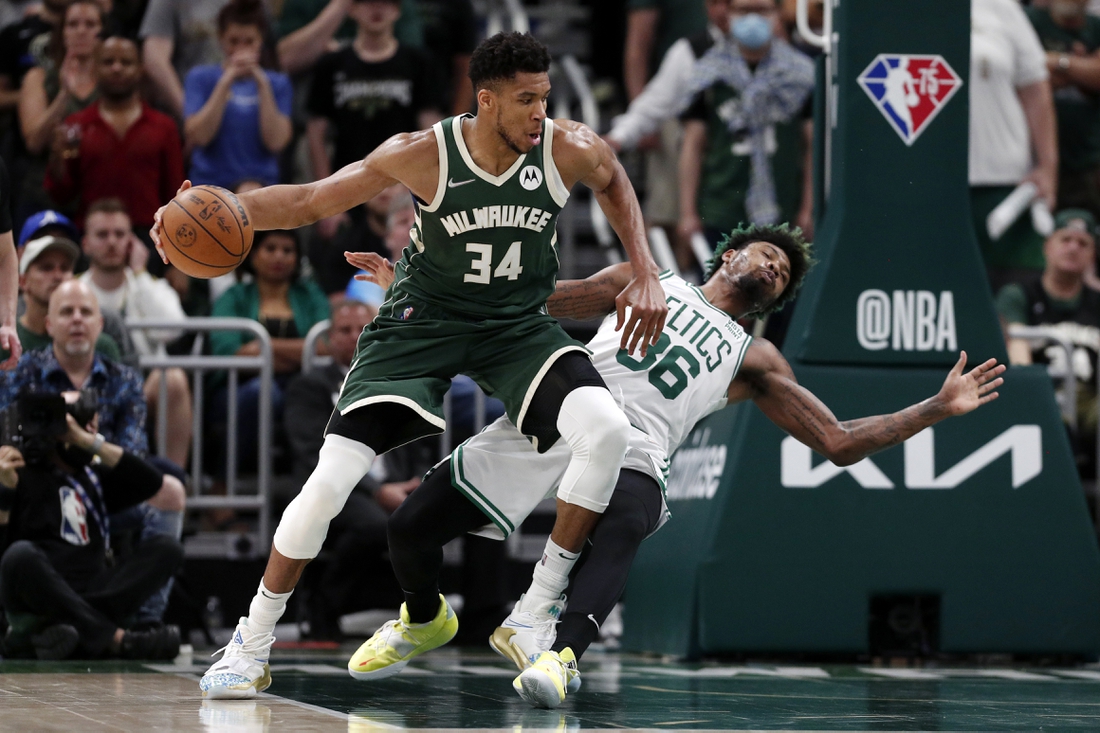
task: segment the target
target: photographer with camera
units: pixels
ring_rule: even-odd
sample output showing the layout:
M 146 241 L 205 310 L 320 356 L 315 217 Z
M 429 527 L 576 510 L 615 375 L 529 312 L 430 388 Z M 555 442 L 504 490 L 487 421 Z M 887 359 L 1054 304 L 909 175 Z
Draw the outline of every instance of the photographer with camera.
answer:
M 0 448 L 0 525 L 7 547 L 0 559 L 0 595 L 10 626 L 2 647 L 5 657 L 36 656 L 41 659 L 114 656 L 133 659 L 172 659 L 179 653 L 179 628 L 166 626 L 146 631 L 125 630 L 124 626 L 149 596 L 162 586 L 182 563 L 182 545 L 164 535 L 143 542 L 142 551 L 116 563 L 110 551 L 110 514 L 148 499 L 160 489 L 161 475 L 144 460 L 105 440 L 97 431 L 95 391 L 84 391 L 69 407 L 61 394 L 25 393 L 3 412 L 4 443 Z
M 180 537 L 186 493 L 179 479 L 165 472 L 154 457 L 147 457 L 146 410 L 141 376 L 136 370 L 96 354 L 95 345 L 103 327 L 103 320 L 95 295 L 85 283 L 65 277 L 55 286 L 49 296 L 44 325 L 52 341 L 49 347 L 25 353 L 14 371 L 0 373 L 0 407 L 12 404 L 21 393 L 32 392 L 58 394 L 90 388 L 98 391 L 98 427 L 108 441 L 152 464 L 154 470 L 163 475 L 160 488 L 151 499 L 110 516 L 111 528 L 119 535 L 130 532 L 138 533 L 137 550 L 143 552 L 146 541 L 163 536 L 176 540 Z M 144 626 L 158 626 L 167 603 L 170 584 L 166 584 L 150 597 L 139 613 L 138 623 Z

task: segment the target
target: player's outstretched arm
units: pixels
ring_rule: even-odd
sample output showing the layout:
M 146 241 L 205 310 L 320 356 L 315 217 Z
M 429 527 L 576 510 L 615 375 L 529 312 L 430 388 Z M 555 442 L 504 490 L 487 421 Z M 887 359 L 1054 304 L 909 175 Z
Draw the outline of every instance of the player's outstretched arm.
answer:
M 569 120 L 556 120 L 553 145 L 555 161 L 567 190 L 579 181 L 591 189 L 612 227 L 622 242 L 633 268 L 633 277 L 615 300 L 618 317 L 617 330 L 623 329 L 621 345 L 632 353 L 640 345 L 643 356 L 649 345 L 655 343 L 661 334 L 667 314 L 667 306 L 658 277 L 659 271 L 650 251 L 638 200 L 626 173 L 609 145 L 585 125 Z
M 321 180 L 301 185 L 275 185 L 240 194 L 239 198 L 249 213 L 255 230 L 292 229 L 307 225 L 348 210 L 373 198 L 386 188 L 400 182 L 423 200 L 431 201 L 436 193 L 438 173 L 438 150 L 434 132 L 430 130 L 395 135 L 384 142 L 362 161 L 350 164 Z M 151 235 L 160 253 L 164 257 L 160 242 L 161 217 L 165 206 L 156 211 Z M 191 186 L 190 182 L 185 180 L 177 195 Z
M 630 263 L 619 263 L 605 268 L 582 280 L 564 280 L 557 283 L 555 292 L 549 297 L 547 304 L 548 312 L 555 317 L 582 320 L 601 318 L 616 311 L 617 298 L 623 290 L 632 280 L 633 274 Z
M 948 374 L 939 392 L 934 396 L 894 413 L 840 422 L 820 400 L 797 382 L 790 366 L 774 346 L 766 341 L 756 340 L 751 346 L 740 371 L 728 390 L 730 402 L 752 399 L 768 418 L 789 434 L 840 466 L 850 465 L 875 452 L 899 444 L 924 429 L 948 417 L 965 414 L 996 398 L 996 389 L 1005 381 L 1000 376 L 1006 369 L 993 358 L 965 373 L 966 353 L 962 352 L 959 360 Z

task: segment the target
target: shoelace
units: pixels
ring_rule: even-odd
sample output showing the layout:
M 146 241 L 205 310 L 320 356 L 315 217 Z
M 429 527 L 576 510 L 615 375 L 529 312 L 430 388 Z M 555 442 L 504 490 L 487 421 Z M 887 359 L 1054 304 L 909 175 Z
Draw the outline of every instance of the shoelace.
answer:
M 372 648 L 379 650 L 386 648 L 388 646 L 393 646 L 390 642 L 395 636 L 405 641 L 404 634 L 407 629 L 399 620 L 391 620 L 387 622 L 377 631 L 373 640 Z
M 267 653 L 270 649 L 270 645 L 276 640 L 271 634 L 265 635 L 254 635 L 247 640 L 240 644 L 235 644 L 232 639 L 227 645 L 214 652 L 210 657 L 214 657 L 224 652 L 223 660 L 232 657 L 241 657 L 250 656 L 254 657 L 259 653 Z

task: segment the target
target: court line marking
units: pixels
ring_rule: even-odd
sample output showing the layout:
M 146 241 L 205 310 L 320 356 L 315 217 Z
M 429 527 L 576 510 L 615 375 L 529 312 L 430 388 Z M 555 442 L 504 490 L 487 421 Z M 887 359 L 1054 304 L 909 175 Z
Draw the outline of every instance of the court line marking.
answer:
M 291 705 L 323 714 L 329 717 L 337 718 L 346 722 L 349 720 L 349 715 L 345 713 L 281 696 L 272 693 L 260 692 L 254 699 L 265 698 L 269 698 L 285 702 Z M 185 672 L 165 672 L 175 676 L 191 680 L 197 683 L 201 677 L 197 675 Z M 148 667 L 161 666 L 169 666 L 167 665 L 143 665 Z M 201 702 L 204 698 L 198 696 L 196 701 Z

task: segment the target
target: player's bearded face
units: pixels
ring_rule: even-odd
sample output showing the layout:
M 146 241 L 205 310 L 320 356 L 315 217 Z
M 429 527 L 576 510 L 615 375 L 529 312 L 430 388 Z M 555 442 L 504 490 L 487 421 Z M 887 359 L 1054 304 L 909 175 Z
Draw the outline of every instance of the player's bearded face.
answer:
M 522 142 L 514 138 L 509 132 L 504 122 L 504 113 L 502 108 L 498 107 L 496 119 L 496 132 L 510 149 L 517 154 L 522 155 L 529 151 L 531 146 L 521 147 Z

